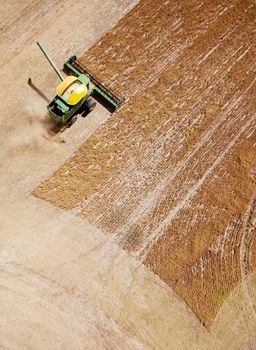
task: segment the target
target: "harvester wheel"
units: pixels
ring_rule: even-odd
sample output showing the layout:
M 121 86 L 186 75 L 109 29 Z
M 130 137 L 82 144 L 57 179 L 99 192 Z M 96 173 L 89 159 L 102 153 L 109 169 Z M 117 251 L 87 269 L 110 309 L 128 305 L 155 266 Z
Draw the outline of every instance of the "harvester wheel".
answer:
M 68 124 L 68 128 L 69 127 L 75 123 L 77 119 L 77 116 L 73 116 Z
M 86 101 L 86 105 L 89 111 L 92 111 L 96 106 L 96 102 L 94 98 L 90 96 Z
M 77 119 L 77 116 L 73 116 L 71 120 L 71 123 L 74 124 Z

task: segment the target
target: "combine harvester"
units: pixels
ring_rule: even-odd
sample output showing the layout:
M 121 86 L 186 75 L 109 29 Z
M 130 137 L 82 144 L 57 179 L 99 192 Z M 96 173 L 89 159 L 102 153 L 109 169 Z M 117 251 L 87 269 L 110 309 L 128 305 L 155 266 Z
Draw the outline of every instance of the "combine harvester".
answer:
M 78 62 L 76 56 L 71 56 L 64 64 L 64 71 L 73 75 L 69 75 L 64 78 L 47 53 L 40 43 L 37 42 L 37 44 L 56 73 L 61 81 L 56 90 L 57 94 L 53 100 L 48 104 L 47 108 L 51 117 L 59 125 L 71 126 L 77 119 L 77 114 L 86 112 L 88 113 L 93 110 L 96 105 L 96 100 L 106 107 L 112 114 L 124 101 L 124 98 L 118 96 L 95 77 L 88 69 Z

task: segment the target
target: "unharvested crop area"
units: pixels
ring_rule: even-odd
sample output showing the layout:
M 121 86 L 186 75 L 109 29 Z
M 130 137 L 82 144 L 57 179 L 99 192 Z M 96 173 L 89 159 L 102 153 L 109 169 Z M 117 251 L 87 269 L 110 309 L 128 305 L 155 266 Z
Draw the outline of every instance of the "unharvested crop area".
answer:
M 193 1 L 143 0 L 80 59 L 106 83 L 127 98 L 125 104 L 96 131 L 63 166 L 34 190 L 34 194 L 66 209 L 75 209 L 80 216 L 87 219 L 118 241 L 121 246 L 142 261 L 170 286 L 175 289 L 205 325 L 209 328 L 221 304 L 242 278 L 256 268 L 255 212 L 256 170 L 256 125 L 255 102 L 256 6 L 254 1 L 223 1 L 213 0 Z

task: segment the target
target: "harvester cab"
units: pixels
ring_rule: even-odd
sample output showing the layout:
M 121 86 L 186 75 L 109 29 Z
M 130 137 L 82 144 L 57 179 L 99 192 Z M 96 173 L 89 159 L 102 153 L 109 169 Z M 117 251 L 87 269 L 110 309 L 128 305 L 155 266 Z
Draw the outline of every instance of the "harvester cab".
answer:
M 88 112 L 92 111 L 96 105 L 96 100 L 103 104 L 110 112 L 114 112 L 123 102 L 124 98 L 118 96 L 101 82 L 84 66 L 77 61 L 76 56 L 70 57 L 64 64 L 64 69 L 69 75 L 64 78 L 47 53 L 40 43 L 37 42 L 37 44 L 61 81 L 56 90 L 56 97 L 48 104 L 47 108 L 52 119 L 61 125 L 67 124 L 71 125 L 76 119 L 76 114 L 87 111 Z

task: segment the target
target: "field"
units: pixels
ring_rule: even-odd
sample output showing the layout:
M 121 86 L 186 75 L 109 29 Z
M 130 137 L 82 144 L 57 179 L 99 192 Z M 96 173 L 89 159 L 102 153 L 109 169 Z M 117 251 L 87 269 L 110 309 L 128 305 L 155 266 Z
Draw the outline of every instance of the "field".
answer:
M 1 101 L 8 101 L 13 88 L 17 89 L 15 102 L 3 104 L 1 140 L 3 145 L 0 162 L 1 182 L 0 295 L 0 348 L 7 349 L 216 349 L 256 349 L 256 292 L 255 285 L 256 253 L 256 123 L 255 102 L 256 6 L 253 1 L 195 1 L 145 0 L 137 1 L 109 0 L 103 4 L 97 1 L 91 3 L 87 12 L 79 0 L 72 7 L 73 15 L 80 15 L 84 37 L 68 19 L 69 0 L 63 5 L 54 3 L 53 12 L 49 11 L 50 1 L 44 4 L 34 1 L 12 3 L 13 20 L 9 11 L 3 12 L 0 37 L 6 43 L 0 50 L 5 64 L 0 69 L 7 82 L 12 79 L 14 83 L 0 94 Z M 120 109 L 111 116 L 99 105 L 88 118 L 81 119 L 63 134 L 49 139 L 37 119 L 45 114 L 45 100 L 53 95 L 57 80 L 39 53 L 34 53 L 35 40 L 46 42 L 58 65 L 73 53 L 103 81 L 127 99 Z M 41 97 L 23 83 L 29 76 L 40 90 Z M 37 23 L 32 32 L 29 27 L 33 23 Z
M 255 134 L 256 119 L 255 108 L 255 5 L 245 1 L 230 2 L 206 1 L 175 4 L 170 1 L 160 1 L 155 8 L 150 0 L 141 2 L 112 31 L 108 33 L 79 60 L 90 67 L 100 78 L 127 98 L 126 104 L 87 140 L 70 160 L 35 190 L 35 194 L 67 209 L 76 209 L 81 216 L 114 237 L 123 248 L 142 261 L 181 296 L 206 326 L 210 327 L 219 308 L 232 290 L 241 280 L 240 255 L 243 224 L 247 208 L 255 190 L 256 179 Z M 255 256 L 251 257 L 248 268 L 251 273 L 255 268 Z M 255 240 L 252 234 L 249 248 L 255 252 Z

